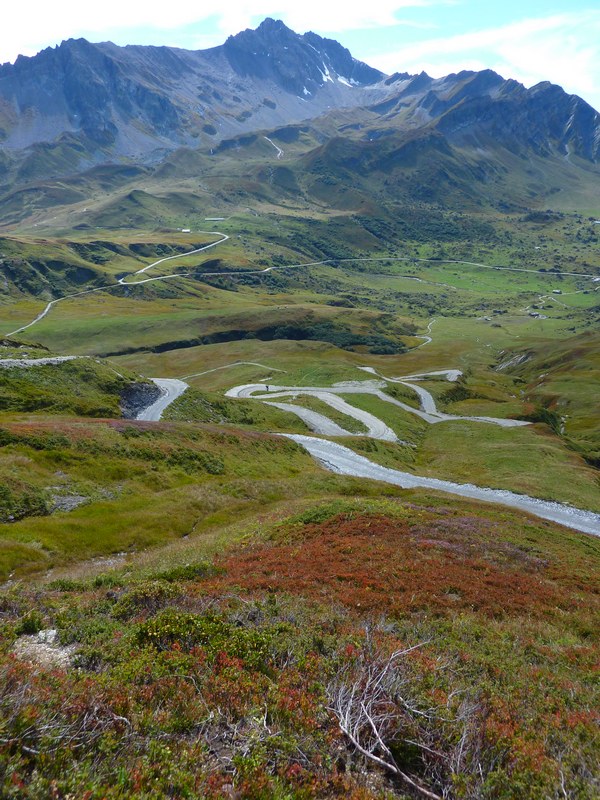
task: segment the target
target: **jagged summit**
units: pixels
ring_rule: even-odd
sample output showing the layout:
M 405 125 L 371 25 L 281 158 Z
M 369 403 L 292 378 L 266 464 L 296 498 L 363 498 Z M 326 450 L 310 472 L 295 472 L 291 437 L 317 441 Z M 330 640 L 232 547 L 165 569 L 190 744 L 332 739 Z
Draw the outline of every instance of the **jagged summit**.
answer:
M 234 36 L 229 37 L 223 47 L 229 61 L 238 74 L 273 80 L 284 89 L 304 97 L 312 95 L 327 82 L 339 82 L 347 86 L 367 86 L 376 83 L 385 77 L 381 72 L 353 58 L 350 52 L 336 41 L 324 38 L 312 32 L 301 35 L 295 33 L 281 21 L 267 18 L 255 29 L 248 29 Z
M 296 37 L 296 35 L 282 20 L 278 20 L 270 17 L 267 17 L 257 26 L 256 31 L 267 35 L 276 35 L 284 33 L 290 34 Z
M 8 154 L 15 155 L 46 142 L 52 147 L 64 136 L 77 137 L 79 153 L 63 141 L 59 165 L 53 158 L 53 170 L 73 169 L 85 159 L 88 165 L 113 156 L 155 160 L 156 154 L 184 145 L 196 145 L 208 137 L 222 138 L 258 128 L 297 122 L 320 114 L 328 108 L 360 105 L 366 99 L 355 91 L 375 85 L 384 77 L 382 73 L 357 60 L 342 45 L 313 33 L 297 34 L 280 21 L 268 18 L 255 30 L 247 30 L 228 38 L 223 45 L 204 51 L 187 51 L 179 48 L 138 46 L 119 47 L 110 42 L 91 43 L 81 38 L 67 40 L 32 57 L 21 57 L 13 64 L 0 66 L 0 143 Z M 42 175 L 45 168 L 37 159 L 27 167 L 28 176 Z

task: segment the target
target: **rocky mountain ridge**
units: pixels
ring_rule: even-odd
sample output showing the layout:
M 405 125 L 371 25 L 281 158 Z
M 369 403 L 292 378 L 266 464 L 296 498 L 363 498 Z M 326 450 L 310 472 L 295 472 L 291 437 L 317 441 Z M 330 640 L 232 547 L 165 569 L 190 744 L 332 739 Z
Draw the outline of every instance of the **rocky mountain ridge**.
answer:
M 340 138 L 343 142 L 345 181 L 353 170 L 386 169 L 425 160 L 435 167 L 418 173 L 420 183 L 449 175 L 448 160 L 460 161 L 461 180 L 489 181 L 510 170 L 537 172 L 535 187 L 556 191 L 544 174 L 544 158 L 560 170 L 592 171 L 594 180 L 600 160 L 600 115 L 580 98 L 546 82 L 528 89 L 489 70 L 452 74 L 438 79 L 401 72 L 388 76 L 359 61 L 339 43 L 312 33 L 296 34 L 279 21 L 267 19 L 255 30 L 245 30 L 210 50 L 192 51 L 167 47 L 117 46 L 109 42 L 93 44 L 79 38 L 0 67 L 0 207 L 8 201 L 11 214 L 23 215 L 32 202 L 45 207 L 81 198 L 80 186 L 73 189 L 73 176 L 93 174 L 93 186 L 106 180 L 101 171 L 109 168 L 109 188 L 124 185 L 139 176 L 168 174 L 163 167 L 178 151 L 212 157 L 268 136 L 283 142 L 290 125 L 311 125 L 299 169 L 319 158 L 319 149 Z M 542 167 L 526 165 L 530 158 L 542 159 Z M 69 188 L 47 184 L 68 178 Z
M 373 95 L 360 91 L 382 80 L 383 74 L 356 60 L 338 43 L 310 33 L 300 37 L 280 23 L 268 19 L 256 30 L 243 32 L 227 40 L 224 45 L 204 51 L 187 51 L 169 47 L 117 46 L 109 42 L 93 44 L 84 39 L 68 40 L 31 58 L 19 57 L 14 65 L 6 64 L 0 67 L 0 141 L 5 158 L 17 157 L 42 144 L 58 152 L 73 150 L 72 164 L 103 161 L 112 156 L 136 158 L 144 162 L 156 160 L 157 155 L 183 145 L 209 144 L 240 132 L 312 118 L 332 107 L 347 107 L 366 101 Z

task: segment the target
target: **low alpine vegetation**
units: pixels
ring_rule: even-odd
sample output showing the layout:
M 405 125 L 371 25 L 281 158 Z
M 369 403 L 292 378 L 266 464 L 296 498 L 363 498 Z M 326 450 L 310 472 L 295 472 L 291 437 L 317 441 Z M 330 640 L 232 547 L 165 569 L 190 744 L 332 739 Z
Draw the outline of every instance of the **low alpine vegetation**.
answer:
M 2 635 L 0 693 L 0 791 L 5 797 L 167 798 L 350 798 L 362 800 L 391 797 L 443 800 L 528 800 L 561 795 L 587 800 L 596 796 L 597 769 L 594 664 L 597 658 L 596 542 L 539 521 L 524 528 L 509 512 L 492 518 L 476 507 L 455 511 L 436 500 L 427 506 L 397 500 L 337 498 L 272 522 L 216 559 L 177 561 L 160 567 L 124 568 L 83 579 L 62 578 L 36 589 L 16 585 L 0 595 Z M 200 546 L 191 539 L 188 553 Z

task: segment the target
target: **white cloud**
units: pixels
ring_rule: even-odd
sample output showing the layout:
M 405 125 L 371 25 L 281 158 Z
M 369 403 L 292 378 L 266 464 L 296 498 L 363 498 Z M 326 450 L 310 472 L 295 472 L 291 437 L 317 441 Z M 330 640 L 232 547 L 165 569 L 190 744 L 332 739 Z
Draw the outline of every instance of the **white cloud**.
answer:
M 218 44 L 228 35 L 255 25 L 263 17 L 270 16 L 282 19 L 295 30 L 303 32 L 317 26 L 319 31 L 340 31 L 398 24 L 396 13 L 407 8 L 424 7 L 453 1 L 449 0 L 380 0 L 370 3 L 348 0 L 343 7 L 317 0 L 230 0 L 221 4 L 200 2 L 196 0 L 179 0 L 175 3 L 161 3 L 144 0 L 104 0 L 100 6 L 80 0 L 34 0 L 21 6 L 14 4 L 4 17 L 0 31 L 0 61 L 12 61 L 18 54 L 33 55 L 41 49 L 72 37 L 84 36 L 93 40 L 114 38 L 120 41 L 129 33 L 132 43 L 136 42 L 135 31 L 153 29 L 160 33 L 156 43 L 177 38 L 169 33 L 188 26 L 206 23 L 208 36 L 202 37 L 204 43 Z
M 528 86 L 546 80 L 559 84 L 569 92 L 579 94 L 596 108 L 600 110 L 600 11 L 590 10 L 519 21 L 499 28 L 476 31 L 451 37 L 429 39 L 371 59 L 370 63 L 387 72 L 401 71 L 418 72 L 424 70 L 435 77 L 466 69 L 492 68 L 505 77 L 515 78 Z

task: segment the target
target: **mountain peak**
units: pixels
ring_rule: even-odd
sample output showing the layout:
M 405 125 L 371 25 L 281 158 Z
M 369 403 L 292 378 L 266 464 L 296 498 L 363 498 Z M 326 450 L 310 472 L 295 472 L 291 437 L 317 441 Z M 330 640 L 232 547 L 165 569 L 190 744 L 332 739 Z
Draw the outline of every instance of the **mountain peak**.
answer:
M 225 43 L 225 46 L 235 43 L 242 46 L 249 45 L 255 45 L 259 43 L 277 47 L 282 45 L 282 40 L 297 39 L 301 36 L 288 28 L 283 21 L 267 17 L 255 29 L 251 28 L 247 28 L 237 34 L 229 36 Z
M 285 25 L 282 20 L 277 20 L 267 16 L 256 29 L 257 32 L 274 33 L 278 33 L 282 32 L 293 33 L 293 31 Z
M 326 39 L 312 32 L 298 34 L 291 30 L 280 20 L 267 18 L 255 29 L 247 29 L 236 35 L 228 38 L 223 47 L 226 56 L 234 70 L 241 75 L 249 75 L 273 81 L 286 91 L 304 98 L 311 98 L 327 83 L 349 87 L 376 83 L 385 76 L 380 72 L 353 58 L 350 52 L 335 40 Z
M 132 45 L 122 48 L 109 42 L 91 43 L 84 39 L 69 39 L 30 58 L 20 57 L 14 65 L 0 65 L 0 178 L 6 186 L 45 177 L 69 174 L 84 166 L 127 158 L 149 165 L 177 147 L 207 148 L 249 133 L 255 134 L 302 122 L 333 112 L 331 127 L 337 124 L 336 110 L 357 110 L 347 129 L 369 142 L 405 129 L 415 138 L 414 130 L 436 131 L 436 150 L 441 135 L 453 146 L 504 147 L 512 152 L 559 156 L 571 155 L 600 163 L 600 116 L 582 100 L 545 81 L 528 90 L 516 81 L 505 81 L 492 70 L 464 71 L 441 78 L 397 72 L 389 77 L 354 58 L 342 44 L 312 32 L 296 33 L 279 20 L 268 16 L 257 27 L 229 37 L 223 45 L 202 51 Z

